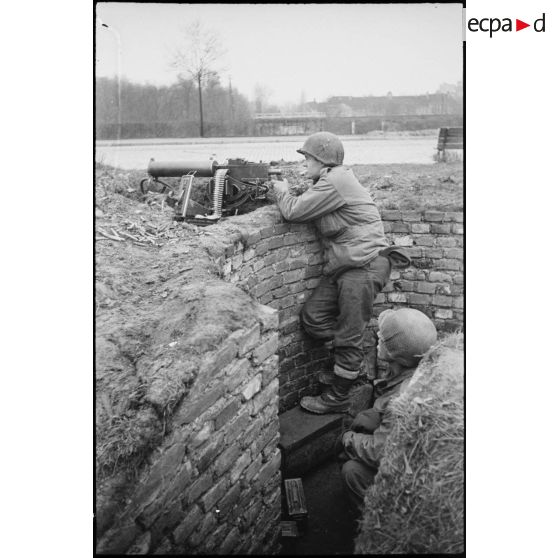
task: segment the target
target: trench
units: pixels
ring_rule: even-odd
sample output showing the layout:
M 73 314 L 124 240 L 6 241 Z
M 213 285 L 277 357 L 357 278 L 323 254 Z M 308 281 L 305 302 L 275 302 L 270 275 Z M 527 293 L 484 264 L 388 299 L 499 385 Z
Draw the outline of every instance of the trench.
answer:
M 331 352 L 305 333 L 300 324 L 300 310 L 320 279 L 322 270 L 321 246 L 312 226 L 278 222 L 262 228 L 258 231 L 235 242 L 227 257 L 221 262 L 223 277 L 252 295 L 259 302 L 277 311 L 279 332 L 278 353 L 279 398 L 278 402 L 280 430 L 279 447 L 281 454 L 281 536 L 280 553 L 288 555 L 348 554 L 352 552 L 354 532 L 349 514 L 339 467 L 334 452 L 335 443 L 347 421 L 346 414 L 315 415 L 302 410 L 298 404 L 303 395 L 318 395 L 322 389 L 317 379 L 319 371 L 333 369 L 333 357 Z M 305 502 L 306 514 L 291 516 L 289 508 L 285 480 L 300 479 Z M 376 368 L 376 340 L 372 322 L 365 333 L 365 372 L 370 376 Z M 354 391 L 349 417 L 370 405 L 371 385 L 359 385 Z
M 275 214 L 276 222 L 237 242 L 227 258 L 222 263 L 223 277 L 253 295 L 259 302 L 279 311 L 279 340 L 278 355 L 280 436 L 282 491 L 282 532 L 291 535 L 298 530 L 298 536 L 282 536 L 281 553 L 289 555 L 351 553 L 356 532 L 350 518 L 339 467 L 334 454 L 335 442 L 349 420 L 371 403 L 371 385 L 364 383 L 353 394 L 349 415 L 313 415 L 300 409 L 297 404 L 304 395 L 318 395 L 321 389 L 317 377 L 319 370 L 331 370 L 333 366 L 332 354 L 302 330 L 299 318 L 300 310 L 321 277 L 321 246 L 313 228 L 305 224 L 285 223 Z M 459 214 L 400 212 L 387 212 L 385 228 L 392 242 L 406 247 L 415 258 L 415 267 L 403 273 L 393 270 L 390 284 L 376 299 L 374 316 L 389 307 L 410 306 L 424 311 L 435 321 L 439 330 L 453 330 L 459 325 L 461 296 L 460 278 L 462 270 L 459 251 L 462 231 Z M 301 479 L 307 506 L 307 516 L 294 522 L 288 511 L 284 480 L 295 478 Z M 371 378 L 381 372 L 386 363 L 376 362 L 376 318 L 372 319 L 364 335 L 365 354 L 364 373 Z M 437 234 L 426 238 L 431 231 Z M 450 256 L 459 260 L 449 261 Z
M 322 276 L 321 244 L 311 225 L 285 223 L 276 207 L 270 206 L 224 220 L 199 232 L 197 243 L 208 255 L 198 266 L 217 269 L 218 275 L 179 286 L 169 311 L 178 313 L 172 321 L 185 321 L 194 333 L 198 325 L 205 324 L 205 338 L 184 335 L 176 340 L 168 316 L 162 318 L 152 359 L 159 363 L 164 355 L 168 365 L 158 385 L 167 386 L 170 373 L 181 375 L 186 362 L 197 372 L 187 394 L 174 410 L 168 435 L 152 454 L 129 495 L 100 536 L 97 552 L 102 553 L 271 554 L 310 554 L 349 553 L 351 548 L 334 546 L 352 544 L 343 509 L 345 500 L 333 449 L 345 415 L 311 415 L 297 407 L 302 396 L 319 394 L 318 371 L 333 367 L 330 352 L 302 331 L 298 313 Z M 392 272 L 391 281 L 375 299 L 374 315 L 364 335 L 368 369 L 375 367 L 375 330 L 381 310 L 403 306 L 416 307 L 431 317 L 440 332 L 461 326 L 463 308 L 462 213 L 382 211 L 383 224 L 389 241 L 408 248 L 414 263 L 410 269 Z M 300 526 L 306 533 L 299 537 L 279 537 L 283 521 L 292 520 L 286 510 L 284 479 L 301 478 L 307 501 L 307 521 Z M 371 392 L 361 390 L 360 404 L 365 406 Z M 197 354 L 201 343 L 208 347 L 207 353 Z M 231 316 L 244 316 L 243 323 L 231 321 Z M 211 339 L 221 327 L 218 344 Z

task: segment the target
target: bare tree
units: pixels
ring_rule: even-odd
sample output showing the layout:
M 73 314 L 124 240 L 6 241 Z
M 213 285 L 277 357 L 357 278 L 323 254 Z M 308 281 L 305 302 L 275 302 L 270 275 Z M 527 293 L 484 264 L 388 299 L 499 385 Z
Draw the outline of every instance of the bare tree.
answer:
M 203 27 L 200 21 L 196 20 L 183 28 L 183 42 L 175 48 L 171 60 L 171 67 L 177 70 L 179 79 L 184 80 L 186 75 L 190 75 L 196 81 L 198 89 L 200 120 L 200 136 L 204 137 L 202 90 L 210 77 L 215 76 L 224 68 L 218 66 L 218 62 L 226 53 L 220 42 L 219 38 L 216 32 Z
M 232 83 L 230 75 L 229 77 L 229 84 L 228 89 L 229 97 L 230 117 L 232 125 L 234 126 L 234 115 L 235 117 L 234 108 L 234 97 L 232 87 Z
M 254 93 L 255 113 L 261 113 L 265 112 L 268 105 L 269 100 L 272 94 L 272 91 L 266 84 L 256 83 L 254 87 Z
M 306 98 L 306 94 L 304 90 L 302 90 L 300 96 L 299 106 L 298 108 L 300 112 L 304 112 L 306 108 L 307 99 Z

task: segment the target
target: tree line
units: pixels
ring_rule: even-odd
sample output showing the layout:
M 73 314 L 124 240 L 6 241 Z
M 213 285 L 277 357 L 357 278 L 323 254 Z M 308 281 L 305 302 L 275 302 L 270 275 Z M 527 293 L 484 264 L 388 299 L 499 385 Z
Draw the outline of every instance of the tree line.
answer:
M 197 85 L 193 79 L 182 79 L 178 82 L 168 86 L 161 86 L 133 83 L 125 79 L 98 77 L 95 83 L 95 117 L 96 137 L 100 139 L 156 137 L 195 137 L 200 135 L 200 109 Z M 250 102 L 230 84 L 226 87 L 222 86 L 217 75 L 209 78 L 203 89 L 203 112 L 205 135 L 212 136 L 227 136 L 246 135 L 251 132 L 252 113 Z

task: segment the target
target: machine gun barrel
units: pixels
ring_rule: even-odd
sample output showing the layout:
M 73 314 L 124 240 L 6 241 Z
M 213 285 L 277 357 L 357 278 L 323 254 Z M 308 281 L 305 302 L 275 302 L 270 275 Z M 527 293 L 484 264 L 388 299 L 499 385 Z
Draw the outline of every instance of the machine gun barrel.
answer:
M 218 166 L 218 162 L 213 160 L 201 161 L 156 161 L 152 158 L 148 164 L 147 173 L 154 178 L 165 177 L 179 177 L 194 172 L 197 177 L 213 177 Z
M 262 165 L 258 165 L 252 164 L 243 166 L 227 164 L 218 164 L 216 160 L 198 161 L 187 161 L 183 160 L 163 161 L 158 161 L 151 159 L 148 165 L 147 174 L 153 178 L 168 177 L 180 177 L 194 172 L 196 177 L 205 177 L 209 178 L 214 176 L 217 169 L 229 169 L 233 166 L 240 168 L 251 169 L 256 166 L 261 169 Z M 267 170 L 267 175 L 282 175 L 281 169 L 262 164 Z

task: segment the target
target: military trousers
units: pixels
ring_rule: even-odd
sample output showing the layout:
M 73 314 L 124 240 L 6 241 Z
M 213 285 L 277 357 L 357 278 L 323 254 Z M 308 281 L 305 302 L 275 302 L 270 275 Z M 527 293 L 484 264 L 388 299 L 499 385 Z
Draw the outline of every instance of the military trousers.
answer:
M 359 461 L 351 459 L 344 463 L 341 470 L 341 475 L 344 482 L 344 486 L 350 502 L 352 515 L 361 516 L 364 508 L 364 499 L 367 489 L 373 484 L 375 475 L 377 474 L 377 469 L 366 465 Z
M 335 365 L 335 373 L 348 378 L 356 378 L 364 357 L 363 336 L 367 325 L 372 317 L 373 303 L 376 296 L 388 282 L 391 270 L 390 259 L 379 255 L 364 267 L 352 268 L 331 277 L 323 277 L 301 310 L 301 321 L 306 332 L 313 337 L 325 341 L 333 341 Z M 339 374 L 339 368 L 348 374 Z

